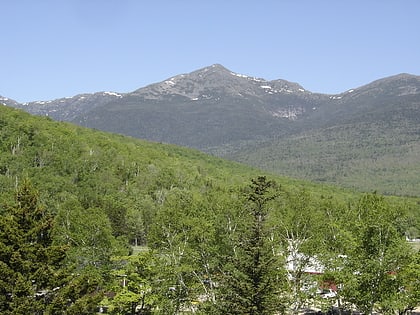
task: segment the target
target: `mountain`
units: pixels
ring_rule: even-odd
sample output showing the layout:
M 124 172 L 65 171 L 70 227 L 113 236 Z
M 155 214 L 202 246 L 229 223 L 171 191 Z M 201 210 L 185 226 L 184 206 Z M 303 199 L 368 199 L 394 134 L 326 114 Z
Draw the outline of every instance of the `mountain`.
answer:
M 0 104 L 2 104 L 13 107 L 20 107 L 21 105 L 16 101 L 12 99 L 10 99 L 6 97 L 4 97 L 0 95 Z
M 65 121 L 71 121 L 75 119 L 80 115 L 102 105 L 104 105 L 111 101 L 122 97 L 122 94 L 111 92 L 100 92 L 92 94 L 80 94 L 73 97 L 69 97 L 46 101 L 36 101 L 20 104 L 11 100 L 4 101 L 5 104 L 13 107 L 22 109 L 33 114 L 43 116 L 48 116 L 56 120 Z
M 260 167 L 266 170 L 291 176 L 310 179 L 319 182 L 326 182 L 366 191 L 377 191 L 389 194 L 418 196 L 420 187 L 420 102 L 420 77 L 406 74 L 401 74 L 376 81 L 356 89 L 330 97 L 331 101 L 326 103 L 308 119 L 298 132 L 291 135 L 254 144 L 225 156 L 237 161 Z
M 56 120 L 70 121 L 80 125 L 160 142 L 167 142 L 208 151 L 215 147 L 236 145 L 244 141 L 256 140 L 287 133 L 293 126 L 290 122 L 309 114 L 327 100 L 327 96 L 311 93 L 303 89 L 300 85 L 283 80 L 268 81 L 234 73 L 220 65 L 213 65 L 187 74 L 179 75 L 158 83 L 147 86 L 130 93 L 122 94 L 110 92 L 78 95 L 74 97 L 49 101 L 33 102 L 16 106 L 36 115 L 47 115 Z
M 398 113 L 413 119 L 412 113 L 408 111 L 411 108 L 409 104 L 418 104 L 420 95 L 420 77 L 407 74 L 401 74 L 393 76 L 375 81 L 359 88 L 349 90 L 338 95 L 330 96 L 331 101 L 326 105 L 320 113 L 323 117 L 322 122 L 329 125 L 334 124 L 340 124 L 351 121 L 356 121 L 365 120 L 369 118 L 373 120 L 386 120 Z M 321 115 L 314 115 L 314 119 L 319 120 Z
M 420 185 L 416 155 L 420 132 L 418 123 L 420 119 L 420 77 L 407 74 L 402 74 L 378 80 L 363 86 L 333 95 L 314 93 L 306 90 L 298 84 L 282 80 L 268 80 L 235 73 L 217 64 L 186 74 L 178 75 L 158 83 L 152 84 L 129 93 L 102 92 L 49 101 L 20 104 L 9 101 L 5 104 L 39 115 L 47 115 L 53 119 L 73 122 L 79 125 L 154 141 L 169 143 L 195 148 L 222 157 L 242 162 L 280 174 L 337 184 L 362 190 L 373 190 L 393 194 L 417 194 Z

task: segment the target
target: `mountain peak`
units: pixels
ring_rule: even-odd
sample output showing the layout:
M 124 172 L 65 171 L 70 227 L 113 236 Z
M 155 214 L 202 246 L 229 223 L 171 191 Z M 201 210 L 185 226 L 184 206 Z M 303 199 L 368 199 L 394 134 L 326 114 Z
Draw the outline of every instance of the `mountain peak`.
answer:
M 190 76 L 194 77 L 197 76 L 202 77 L 206 77 L 209 75 L 217 74 L 218 75 L 227 75 L 231 73 L 231 71 L 220 64 L 214 64 L 209 66 L 208 66 L 183 75 L 184 77 L 186 76 Z
M 197 70 L 190 73 L 189 75 L 199 74 L 204 75 L 212 74 L 225 75 L 228 77 L 235 76 L 233 77 L 252 80 L 258 82 L 265 82 L 266 80 L 262 78 L 253 77 L 247 75 L 234 72 L 228 69 L 222 65 L 220 64 L 214 64 Z
M 156 83 L 134 91 L 135 94 L 141 95 L 148 99 L 157 99 L 163 96 L 182 96 L 194 100 L 198 98 L 213 98 L 209 93 L 213 94 L 216 92 L 217 94 L 232 93 L 237 94 L 237 90 L 241 90 L 238 86 L 251 83 L 243 78 L 249 78 L 248 76 L 236 74 L 220 64 L 214 64 L 186 74 L 182 74 L 171 77 L 161 82 Z
M 230 71 L 227 68 L 220 64 L 216 63 L 217 64 L 213 64 L 210 66 L 203 69 L 211 69 L 219 71 Z
M 390 76 L 379 79 L 372 82 L 369 84 L 379 84 L 384 83 L 395 82 L 401 84 L 420 82 L 420 76 L 418 76 L 406 73 L 401 73 L 394 75 Z
M 184 97 L 191 100 L 208 99 L 217 100 L 221 98 L 229 97 L 238 98 L 259 97 L 271 95 L 276 95 L 296 93 L 308 93 L 298 84 L 283 80 L 268 81 L 262 78 L 252 77 L 247 75 L 236 73 L 226 68 L 220 64 L 214 64 L 186 74 L 177 75 L 160 82 L 139 89 L 133 92 L 133 93 L 146 99 L 159 100 L 177 97 Z
M 364 94 L 368 93 L 372 95 L 379 93 L 383 93 L 389 96 L 400 96 L 412 94 L 420 94 L 420 76 L 413 75 L 406 73 L 402 73 L 395 75 L 376 80 L 372 82 L 357 89 L 358 92 Z

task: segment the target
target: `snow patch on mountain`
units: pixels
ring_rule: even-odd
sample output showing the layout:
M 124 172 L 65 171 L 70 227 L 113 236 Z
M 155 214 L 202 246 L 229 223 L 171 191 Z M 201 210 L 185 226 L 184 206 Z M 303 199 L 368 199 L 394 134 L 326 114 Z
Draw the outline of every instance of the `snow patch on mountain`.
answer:
M 304 108 L 299 106 L 295 107 L 294 106 L 290 106 L 287 108 L 280 109 L 273 111 L 269 111 L 270 114 L 274 117 L 281 118 L 285 118 L 290 120 L 294 120 L 298 119 L 298 116 L 302 115 L 305 111 L 305 109 Z
M 170 79 L 163 82 L 166 83 L 164 84 L 171 85 L 172 86 L 176 84 L 177 83 L 175 83 L 173 78 Z
M 260 78 L 248 76 L 248 75 L 241 74 L 233 72 L 230 72 L 230 74 L 237 77 L 246 79 L 251 80 L 257 82 L 266 82 L 266 80 Z
M 32 102 L 35 104 L 42 105 L 49 104 L 53 101 L 49 100 L 51 101 L 40 101 Z
M 109 91 L 105 92 L 102 94 L 107 95 L 114 96 L 119 98 L 123 97 L 122 95 L 114 92 L 107 92 Z
M 230 72 L 232 76 L 233 75 L 241 78 L 249 78 L 249 76 L 245 75 L 232 72 Z

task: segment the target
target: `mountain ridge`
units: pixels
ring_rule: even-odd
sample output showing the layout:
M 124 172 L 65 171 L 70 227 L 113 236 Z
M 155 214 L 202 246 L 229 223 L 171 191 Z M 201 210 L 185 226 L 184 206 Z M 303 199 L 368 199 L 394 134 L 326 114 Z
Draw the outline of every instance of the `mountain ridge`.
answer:
M 68 121 L 83 126 L 158 142 L 170 143 L 193 148 L 218 156 L 242 162 L 280 174 L 318 181 L 326 181 L 341 185 L 355 187 L 355 177 L 360 178 L 365 170 L 375 169 L 379 152 L 388 158 L 381 171 L 371 177 L 380 179 L 380 173 L 386 171 L 384 178 L 405 176 L 403 162 L 415 169 L 414 154 L 403 153 L 407 150 L 407 144 L 411 143 L 410 152 L 417 152 L 417 146 L 420 142 L 420 76 L 403 73 L 376 80 L 364 85 L 336 94 L 313 93 L 305 89 L 299 84 L 280 79 L 271 81 L 233 72 L 218 63 L 192 72 L 170 77 L 163 81 L 151 84 L 128 93 L 102 92 L 74 96 L 51 101 L 31 102 L 24 105 L 11 100 L 3 101 L 9 106 L 21 108 L 33 114 L 46 115 L 56 120 Z M 409 185 L 420 185 L 416 180 L 410 179 L 400 190 L 388 187 L 380 191 L 387 193 L 413 194 L 418 186 L 408 189 Z M 397 150 L 403 151 L 397 158 L 389 155 Z M 361 190 L 372 190 L 370 184 Z M 303 165 L 296 161 L 307 161 Z M 390 180 L 397 186 L 398 181 Z
M 134 90 L 131 92 L 102 91 L 91 93 L 82 93 L 69 97 L 63 97 L 55 99 L 39 100 L 21 103 L 17 101 L 4 96 L 0 95 L 0 102 L 13 107 L 20 106 L 18 107 L 27 106 L 46 105 L 57 102 L 65 103 L 65 100 L 80 99 L 99 94 L 106 95 L 114 95 L 120 97 L 131 94 L 144 94 L 144 91 L 165 84 L 170 84 L 171 81 L 190 76 L 200 76 L 211 69 L 217 69 L 219 73 L 223 72 L 238 78 L 244 78 L 253 81 L 263 83 L 270 83 L 279 85 L 283 87 L 283 91 L 290 92 L 296 92 L 296 90 L 313 94 L 318 95 L 328 96 L 333 99 L 337 99 L 362 88 L 388 81 L 399 80 L 420 80 L 420 76 L 408 73 L 401 73 L 381 78 L 375 80 L 357 87 L 351 88 L 339 93 L 331 93 L 313 92 L 306 89 L 298 83 L 282 79 L 267 80 L 263 78 L 255 77 L 234 72 L 226 68 L 222 65 L 217 63 L 209 66 L 198 69 L 191 72 L 172 76 L 162 81 L 149 84 Z M 287 89 L 290 85 L 295 91 Z

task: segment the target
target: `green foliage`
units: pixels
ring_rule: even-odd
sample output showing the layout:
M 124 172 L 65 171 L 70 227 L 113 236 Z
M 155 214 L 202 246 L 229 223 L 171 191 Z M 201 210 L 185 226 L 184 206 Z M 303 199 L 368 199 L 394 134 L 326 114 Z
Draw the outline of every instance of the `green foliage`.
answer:
M 39 204 L 38 194 L 27 179 L 17 189 L 15 204 L 9 207 L 0 219 L 0 285 L 1 289 L 0 310 L 2 314 L 54 314 L 58 312 L 56 305 L 60 305 L 60 312 L 64 314 L 83 314 L 83 312 L 74 312 L 75 308 L 80 310 L 81 303 L 84 310 L 90 309 L 85 305 L 94 304 L 97 287 L 90 284 L 86 278 L 86 282 L 76 283 L 68 278 L 71 274 L 69 269 L 63 265 L 67 247 L 54 244 L 52 236 L 53 218 L 48 210 Z
M 311 265 L 316 256 L 320 254 L 321 240 L 323 236 L 322 232 L 322 226 L 323 218 L 318 209 L 317 203 L 313 198 L 308 191 L 302 190 L 292 192 L 282 191 L 282 197 L 277 203 L 274 213 L 274 217 L 277 236 L 281 244 L 281 248 L 284 259 L 287 266 L 287 275 L 283 286 L 285 291 L 290 292 L 286 296 L 285 304 L 291 312 L 296 313 L 303 307 L 314 292 L 313 277 L 307 272 L 308 268 L 314 268 Z M 312 291 L 308 292 L 301 289 L 306 287 L 310 287 Z
M 240 165 L 213 158 L 196 151 L 184 149 L 169 145 L 155 144 L 77 127 L 67 124 L 54 122 L 48 119 L 31 116 L 22 112 L 5 107 L 1 107 L 0 183 L 1 199 L 6 200 L 17 184 L 25 177 L 30 178 L 41 193 L 40 197 L 53 212 L 60 214 L 59 218 L 63 218 L 62 211 L 75 220 L 86 212 L 96 213 L 90 217 L 90 224 L 94 224 L 98 210 L 106 215 L 108 219 L 98 218 L 100 222 L 110 221 L 112 237 L 124 237 L 144 244 L 157 209 L 161 204 L 166 192 L 174 187 L 199 192 L 211 189 L 212 183 L 219 185 L 238 183 L 255 171 Z
M 407 313 L 407 311 L 411 311 L 420 304 L 420 251 L 415 252 L 408 258 L 408 263 L 404 264 L 398 272 L 389 278 L 394 288 L 399 288 L 393 291 L 388 290 L 384 297 L 384 301 L 381 306 L 383 312 L 393 312 L 398 311 L 399 314 Z
M 296 311 L 310 299 L 310 294 L 303 294 L 301 287 L 314 281 L 304 270 L 314 258 L 325 266 L 326 277 L 345 285 L 340 297 L 366 308 L 367 302 L 358 294 L 369 286 L 376 289 L 368 298 L 385 311 L 385 305 L 392 305 L 393 310 L 413 307 L 418 302 L 417 257 L 410 254 L 401 239 L 406 231 L 412 234 L 418 226 L 418 205 L 415 199 L 385 198 L 374 195 L 360 198 L 357 194 L 333 187 L 273 176 L 271 181 L 253 169 L 180 147 L 146 142 L 33 117 L 18 111 L 0 106 L 0 205 L 9 205 L 0 208 L 0 306 L 7 312 L 17 314 L 39 309 L 46 313 L 87 314 L 93 312 L 106 291 L 106 302 L 115 314 L 132 312 L 134 306 L 146 312 L 173 314 L 189 311 L 205 313 L 226 312 L 271 314 L 277 311 Z M 298 270 L 284 272 L 290 255 L 300 258 Z M 128 243 L 150 249 L 131 256 Z M 38 291 L 49 292 L 40 299 L 32 298 Z M 399 270 L 394 277 L 388 277 L 387 271 Z M 117 285 L 125 274 L 126 286 Z M 250 178 L 255 178 L 248 187 L 242 187 Z M 402 286 L 407 294 L 403 295 L 396 289 Z M 375 278 L 373 271 L 379 270 L 382 276 Z M 347 254 L 348 261 L 342 259 Z
M 54 286 L 59 284 L 56 274 L 59 270 L 61 260 L 65 257 L 65 249 L 52 245 L 51 231 L 52 227 L 52 219 L 50 214 L 38 204 L 38 195 L 26 180 L 16 193 L 15 204 L 7 209 L 5 214 L 0 219 L 0 234 L 1 280 L 2 299 L 0 307 L 3 314 L 21 314 L 42 309 L 42 303 L 36 299 L 36 294 L 45 290 L 51 290 Z
M 237 241 L 233 243 L 231 256 L 226 257 L 226 263 L 222 270 L 222 276 L 220 282 L 221 289 L 217 307 L 222 314 L 274 314 L 282 309 L 279 290 L 283 279 L 282 267 L 277 255 L 277 247 L 270 234 L 266 221 L 269 214 L 269 204 L 277 195 L 273 189 L 276 184 L 262 176 L 253 180 L 246 195 L 248 201 L 245 205 L 244 225 L 237 231 L 238 235 Z
M 100 302 L 103 296 L 102 288 L 104 287 L 103 278 L 94 268 L 87 267 L 81 273 L 77 274 L 72 273 L 67 275 L 67 277 L 62 280 L 63 285 L 57 292 L 55 297 L 46 308 L 45 314 L 87 315 L 95 313 Z
M 107 305 L 111 314 L 126 314 L 136 310 L 142 314 L 146 314 L 159 305 L 159 293 L 157 288 L 161 286 L 161 283 L 159 275 L 161 271 L 159 257 L 152 251 L 146 250 L 134 256 L 124 256 L 117 258 L 122 268 L 112 273 L 118 283 L 114 289 L 117 293 L 114 298 L 108 301 Z
M 356 217 L 354 221 L 354 246 L 349 250 L 344 272 L 348 276 L 344 283 L 343 296 L 349 301 L 355 304 L 363 312 L 370 314 L 381 305 L 391 305 L 388 296 L 397 294 L 401 288 L 396 280 L 400 275 L 395 276 L 410 263 L 410 249 L 405 239 L 398 222 L 403 215 L 400 210 L 387 203 L 382 197 L 374 194 L 364 195 L 356 206 L 354 213 Z
M 73 263 L 79 268 L 83 268 L 87 266 L 93 266 L 100 268 L 105 266 L 109 263 L 111 255 L 118 250 L 117 241 L 113 238 L 112 233 L 111 225 L 107 216 L 100 208 L 93 208 L 83 209 L 79 202 L 72 197 L 64 202 L 59 208 L 55 219 L 56 225 L 54 232 L 55 234 L 55 242 L 59 244 L 64 244 L 68 246 L 69 250 L 67 256 L 69 263 Z

